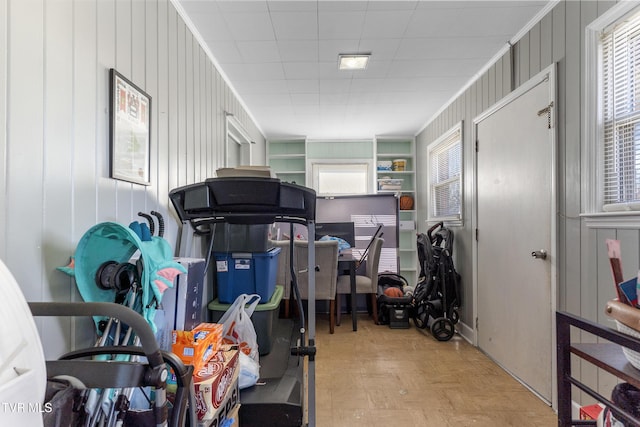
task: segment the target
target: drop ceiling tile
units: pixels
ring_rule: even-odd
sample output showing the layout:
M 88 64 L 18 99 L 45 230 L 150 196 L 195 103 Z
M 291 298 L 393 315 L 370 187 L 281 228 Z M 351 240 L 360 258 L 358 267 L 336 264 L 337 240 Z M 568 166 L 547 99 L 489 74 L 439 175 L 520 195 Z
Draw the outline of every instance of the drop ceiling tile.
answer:
M 367 106 L 372 104 L 376 104 L 378 100 L 380 94 L 376 91 L 366 91 L 364 92 L 352 92 L 349 94 L 348 105 L 357 105 L 361 108 L 367 108 Z
M 400 38 L 385 38 L 383 39 L 363 39 L 359 41 L 358 46 L 354 51 L 371 52 L 371 58 L 377 60 L 391 60 L 395 58 L 398 50 L 404 40 Z
M 403 36 L 413 12 L 412 10 L 388 10 L 384 11 L 370 11 L 366 13 L 365 20 L 363 27 L 362 38 L 380 39 L 391 38 L 399 38 Z
M 318 43 L 319 49 L 319 61 L 324 62 L 331 62 L 335 63 L 337 68 L 338 55 L 342 53 L 348 54 L 361 52 L 359 48 L 360 47 L 360 43 L 358 39 L 338 39 L 324 40 L 320 39 Z
M 280 57 L 283 62 L 317 61 L 319 53 L 318 42 L 314 40 L 277 40 L 278 48 Z
M 321 12 L 330 12 L 335 13 L 339 12 L 356 11 L 366 11 L 369 2 L 361 1 L 318 1 L 317 4 L 318 10 Z
M 226 75 L 233 81 L 254 80 L 282 80 L 285 78 L 281 63 L 257 63 L 255 64 L 225 64 L 223 69 Z
M 220 10 L 224 12 L 246 12 L 250 13 L 257 12 L 268 12 L 268 2 L 265 0 L 249 0 L 245 1 L 229 0 L 214 0 Z M 211 2 L 211 0 L 206 0 L 205 2 Z
M 291 106 L 293 105 L 289 94 L 267 94 L 269 95 L 252 94 L 245 97 L 245 102 L 250 102 L 254 105 L 259 106 L 284 107 Z
M 407 26 L 406 37 L 432 37 L 445 34 L 450 37 L 505 36 L 507 40 L 526 24 L 534 13 L 530 8 L 525 7 L 509 8 L 501 6 L 501 2 L 496 2 L 496 7 L 481 8 L 474 4 L 465 9 L 465 13 L 461 13 L 458 9 L 416 10 Z
M 359 39 L 362 33 L 364 22 L 365 12 L 351 12 L 329 13 L 320 11 L 318 19 L 319 25 L 319 40 L 344 39 Z
M 475 74 L 516 33 L 545 5 L 545 1 L 312 1 L 266 0 L 258 1 L 177 0 L 181 4 L 238 94 L 267 137 L 272 134 L 340 137 L 415 132 Z M 372 58 L 368 69 L 363 72 L 339 72 L 337 66 L 338 53 L 355 53 L 363 51 L 372 52 Z
M 275 40 L 270 40 L 266 41 L 237 41 L 237 48 L 243 58 L 244 62 L 249 63 L 262 62 L 266 63 L 273 62 L 279 62 L 280 58 L 278 46 Z
M 181 0 L 179 3 L 182 7 L 189 15 L 191 17 L 204 13 L 214 13 L 219 14 L 220 12 L 218 6 L 219 2 L 215 1 L 211 2 L 204 2 L 200 0 Z
M 234 85 L 239 92 L 248 93 L 264 94 L 287 93 L 289 90 L 288 85 L 288 81 L 283 79 L 279 79 L 266 80 L 263 79 L 259 80 L 250 80 L 236 81 Z
M 310 11 L 314 12 L 317 10 L 317 6 L 316 2 L 310 1 L 298 1 L 284 0 L 286 1 L 269 0 L 267 4 L 268 9 L 273 12 L 274 11 Z
M 235 12 L 225 14 L 225 20 L 227 27 L 235 40 L 242 41 L 275 40 L 275 35 L 273 30 L 269 13 L 236 13 Z
M 350 89 L 351 83 L 351 79 L 323 79 L 319 81 L 319 90 L 321 94 L 346 94 Z
M 291 101 L 294 106 L 312 105 L 316 105 L 315 106 L 319 105 L 319 93 L 293 93 L 289 96 L 291 97 Z
M 319 93 L 319 80 L 315 79 L 290 79 L 286 81 L 288 90 L 290 94 L 299 93 Z
M 275 34 L 277 40 L 316 40 L 318 33 L 318 28 L 317 16 L 315 12 L 271 12 L 271 18 Z
M 381 91 L 387 84 L 387 79 L 379 78 L 377 79 L 353 79 L 350 88 L 351 92 L 371 92 L 373 93 Z
M 405 0 L 403 1 L 372 1 L 368 2 L 367 7 L 368 10 L 414 10 L 420 2 L 418 1 L 411 1 Z
M 284 69 L 284 73 L 287 79 L 318 79 L 318 67 L 317 63 L 313 62 L 287 62 L 281 64 Z
M 326 106 L 332 106 L 345 104 L 348 100 L 349 94 L 344 91 L 330 91 L 326 92 L 321 92 L 319 98 L 321 107 Z
M 319 106 L 317 103 L 313 104 L 313 103 L 307 104 L 293 104 L 294 115 L 301 117 L 306 115 L 311 116 L 308 118 L 314 118 L 312 119 L 317 120 L 319 112 Z
M 504 37 L 496 36 L 490 37 L 468 37 L 452 38 L 448 37 L 426 38 L 406 38 L 401 40 L 398 47 L 396 55 L 396 59 L 434 59 L 489 58 L 492 56 L 506 44 Z
M 371 58 L 365 70 L 353 71 L 353 79 L 358 79 L 385 78 L 388 74 L 392 64 L 392 61 L 384 60 L 379 60 Z
M 477 70 L 482 67 L 484 59 L 465 59 L 453 60 L 455 59 L 442 60 L 430 59 L 432 60 L 396 61 L 391 65 L 389 71 L 390 74 L 397 78 L 430 77 L 465 76 L 469 76 L 471 70 Z
M 351 80 L 356 72 L 357 71 L 339 70 L 338 65 L 337 58 L 336 56 L 336 60 L 331 62 L 322 62 L 318 64 L 318 75 L 321 80 Z

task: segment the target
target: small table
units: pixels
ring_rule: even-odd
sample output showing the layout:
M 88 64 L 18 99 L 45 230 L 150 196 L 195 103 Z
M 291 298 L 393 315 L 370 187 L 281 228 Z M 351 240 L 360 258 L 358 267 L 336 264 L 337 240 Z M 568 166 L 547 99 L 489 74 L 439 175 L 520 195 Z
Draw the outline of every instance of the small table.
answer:
M 338 258 L 338 271 L 341 272 L 348 269 L 349 270 L 351 294 L 351 308 L 353 331 L 357 331 L 356 288 L 356 264 L 359 258 L 354 257 L 351 249 L 347 249 L 340 252 Z M 336 308 L 340 311 L 340 306 Z

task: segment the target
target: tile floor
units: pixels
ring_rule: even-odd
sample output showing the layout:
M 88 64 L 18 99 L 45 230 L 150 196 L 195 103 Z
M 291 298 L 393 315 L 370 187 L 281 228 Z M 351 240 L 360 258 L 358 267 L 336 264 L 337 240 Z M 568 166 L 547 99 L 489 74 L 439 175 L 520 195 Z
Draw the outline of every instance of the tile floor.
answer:
M 446 342 L 437 342 L 429 332 L 418 329 L 411 323 L 411 329 L 391 329 L 387 326 L 377 325 L 365 314 L 359 314 L 358 332 L 352 332 L 350 317 L 343 317 L 342 325 L 336 328 L 335 334 L 330 335 L 327 315 L 319 314 L 317 322 L 316 393 L 316 426 L 321 427 L 407 427 L 418 426 L 457 427 L 474 426 L 481 427 L 526 426 L 547 427 L 557 426 L 557 416 L 552 409 L 461 337 L 457 336 Z

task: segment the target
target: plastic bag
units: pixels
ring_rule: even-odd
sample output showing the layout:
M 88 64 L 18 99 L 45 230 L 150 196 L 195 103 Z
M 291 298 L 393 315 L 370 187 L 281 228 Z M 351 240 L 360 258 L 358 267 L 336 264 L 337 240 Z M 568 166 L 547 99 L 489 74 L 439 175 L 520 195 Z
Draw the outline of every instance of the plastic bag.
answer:
M 240 356 L 239 362 L 240 368 L 238 383 L 239 390 L 250 387 L 256 384 L 259 378 L 259 364 L 248 356 L 241 352 L 240 352 L 239 356 Z
M 259 377 L 259 356 L 257 340 L 257 336 L 251 317 L 260 300 L 260 296 L 256 294 L 240 294 L 234 302 L 217 322 L 223 324 L 223 343 L 233 344 L 237 344 L 240 350 L 239 373 L 239 388 L 242 389 L 255 385 Z
M 256 362 L 259 362 L 259 357 L 257 339 L 255 329 L 251 320 L 251 316 L 260 301 L 260 296 L 256 294 L 240 294 L 234 302 L 217 322 L 223 324 L 223 343 L 237 344 L 240 350 Z

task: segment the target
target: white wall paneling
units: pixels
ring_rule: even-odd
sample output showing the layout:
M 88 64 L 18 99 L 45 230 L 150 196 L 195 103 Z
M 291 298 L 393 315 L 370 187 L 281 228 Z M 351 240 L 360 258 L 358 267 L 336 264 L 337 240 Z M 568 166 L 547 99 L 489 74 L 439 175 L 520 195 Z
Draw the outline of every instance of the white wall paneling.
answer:
M 167 224 L 165 236 L 174 248 L 178 237 L 178 224 L 168 198 L 170 189 L 212 177 L 223 162 L 223 112 L 228 111 L 236 117 L 256 144 L 255 164 L 265 164 L 264 138 L 181 17 L 170 0 L 99 0 L 0 0 L 0 256 L 15 276 L 29 301 L 72 301 L 80 299 L 73 280 L 55 269 L 69 262 L 78 241 L 91 226 L 104 221 L 114 221 L 124 224 L 140 219 L 137 212 L 155 210 L 164 214 Z M 151 184 L 143 186 L 109 178 L 109 68 L 115 68 L 151 95 Z M 54 322 L 38 321 L 48 357 L 55 357 L 81 340 L 84 344 L 92 334 L 90 322 L 62 320 Z

